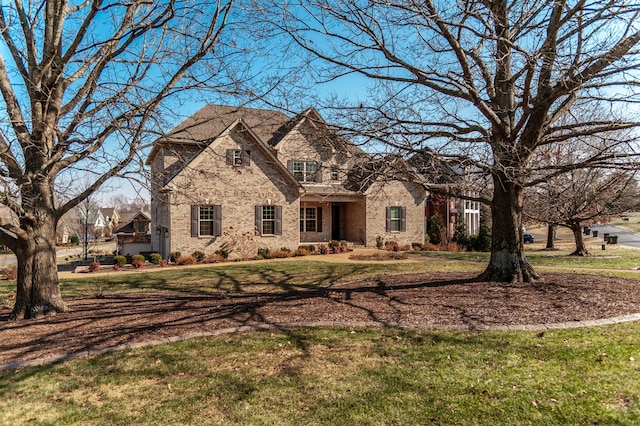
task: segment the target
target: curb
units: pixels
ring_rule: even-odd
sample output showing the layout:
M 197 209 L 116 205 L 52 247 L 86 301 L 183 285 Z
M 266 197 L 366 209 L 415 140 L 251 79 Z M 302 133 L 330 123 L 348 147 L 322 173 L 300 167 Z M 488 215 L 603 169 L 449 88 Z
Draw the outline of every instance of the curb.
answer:
M 262 324 L 250 326 L 243 326 L 219 329 L 213 331 L 192 333 L 161 339 L 118 345 L 102 349 L 82 351 L 46 357 L 32 360 L 22 361 L 0 365 L 0 370 L 17 370 L 25 367 L 49 365 L 76 359 L 121 351 L 172 343 L 200 337 L 212 337 L 249 331 L 284 329 L 300 327 L 325 327 L 329 326 L 352 327 L 391 327 L 402 328 L 475 331 L 538 331 L 583 328 L 640 321 L 640 313 L 632 314 L 603 319 L 558 323 L 521 325 L 485 326 L 450 325 L 435 324 L 423 325 L 383 322 L 311 322 Z

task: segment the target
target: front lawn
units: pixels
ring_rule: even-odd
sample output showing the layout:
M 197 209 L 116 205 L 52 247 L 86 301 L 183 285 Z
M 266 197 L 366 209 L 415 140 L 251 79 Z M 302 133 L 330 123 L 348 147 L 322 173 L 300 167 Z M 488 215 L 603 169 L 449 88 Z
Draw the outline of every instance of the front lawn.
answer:
M 111 354 L 44 367 L 28 368 L 15 372 L 0 372 L 0 417 L 2 424 L 88 424 L 99 425 L 214 424 L 289 425 L 316 424 L 359 424 L 380 425 L 403 424 L 513 425 L 518 424 L 573 425 L 598 424 L 634 425 L 640 423 L 640 323 L 582 329 L 536 332 L 467 332 L 382 328 L 326 328 L 257 332 L 217 338 L 194 339 L 173 344 Z

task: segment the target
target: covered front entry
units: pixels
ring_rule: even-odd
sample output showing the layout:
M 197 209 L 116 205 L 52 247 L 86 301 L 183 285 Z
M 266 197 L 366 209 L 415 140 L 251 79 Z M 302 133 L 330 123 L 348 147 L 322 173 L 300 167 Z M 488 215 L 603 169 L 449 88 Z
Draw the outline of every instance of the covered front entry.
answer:
M 341 204 L 336 203 L 331 206 L 332 211 L 331 218 L 331 239 L 336 240 L 344 240 L 343 234 L 341 227 L 341 212 L 342 214 Z
M 303 198 L 300 203 L 300 243 L 327 243 L 331 240 L 346 241 L 360 245 L 364 243 L 365 229 L 365 207 L 364 200 L 358 199 L 346 201 L 317 201 Z

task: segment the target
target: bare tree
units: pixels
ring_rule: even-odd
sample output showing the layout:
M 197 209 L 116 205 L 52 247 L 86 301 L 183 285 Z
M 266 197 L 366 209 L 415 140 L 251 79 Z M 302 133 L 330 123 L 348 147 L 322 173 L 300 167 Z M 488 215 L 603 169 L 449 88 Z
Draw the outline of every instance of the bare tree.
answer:
M 540 221 L 544 221 L 552 225 L 569 228 L 573 233 L 575 244 L 574 256 L 585 256 L 589 253 L 583 237 L 583 225 L 589 225 L 598 221 L 605 221 L 612 217 L 638 208 L 640 194 L 636 177 L 637 171 L 616 171 L 597 169 L 578 169 L 556 177 L 530 189 L 525 206 L 525 215 Z
M 553 143 L 581 144 L 579 137 L 632 127 L 639 124 L 623 116 L 624 109 L 637 108 L 640 29 L 640 5 L 633 1 L 596 0 L 573 2 L 560 0 L 420 1 L 371 0 L 356 2 L 345 0 L 307 0 L 287 3 L 274 2 L 262 9 L 267 19 L 307 54 L 305 64 L 320 83 L 355 74 L 375 82 L 369 101 L 339 107 L 361 140 L 375 141 L 392 150 L 418 152 L 431 148 L 440 159 L 454 158 L 486 171 L 492 178 L 493 195 L 490 201 L 492 216 L 492 243 L 490 261 L 480 280 L 533 282 L 538 276 L 523 255 L 522 214 L 525 188 L 528 184 L 530 162 L 534 153 Z M 589 114 L 570 116 L 570 112 L 579 107 L 583 110 L 605 107 L 614 119 L 596 120 Z M 617 161 L 608 152 L 565 167 L 565 171 L 599 163 Z M 628 145 L 627 155 L 634 149 Z
M 229 20 L 234 0 L 202 1 L 101 1 L 69 2 L 61 0 L 24 1 L 14 0 L 0 5 L 0 30 L 3 50 L 10 54 L 0 57 L 0 91 L 2 95 L 0 131 L 0 203 L 10 208 L 19 220 L 19 226 L 0 217 L 0 242 L 6 245 L 16 254 L 18 262 L 17 295 L 11 318 L 32 318 L 66 310 L 59 291 L 55 246 L 55 227 L 61 216 L 79 204 L 112 177 L 125 175 L 141 163 L 137 155 L 165 126 L 160 114 L 163 109 L 175 108 L 192 90 L 206 86 L 219 92 L 235 91 L 238 73 L 233 69 L 231 56 L 235 48 L 226 33 L 233 24 Z M 55 185 L 73 186 L 72 176 L 81 171 L 92 177 L 90 184 L 70 198 L 61 201 L 54 196 Z

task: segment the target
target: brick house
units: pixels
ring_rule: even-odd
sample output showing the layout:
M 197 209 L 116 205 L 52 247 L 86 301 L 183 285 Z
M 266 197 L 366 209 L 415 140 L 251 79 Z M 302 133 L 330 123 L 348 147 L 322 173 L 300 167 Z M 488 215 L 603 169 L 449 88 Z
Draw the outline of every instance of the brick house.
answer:
M 155 142 L 146 162 L 151 167 L 151 251 L 158 251 L 165 259 L 172 250 L 190 254 L 196 250 L 211 253 L 221 248 L 230 248 L 233 255 L 241 257 L 254 257 L 259 248 L 277 249 L 284 247 L 294 250 L 300 245 L 327 243 L 331 240 L 345 240 L 356 245 L 375 246 L 377 237 L 405 244 L 424 241 L 424 204 L 426 193 L 421 185 L 373 174 L 363 175 L 372 160 L 366 153 L 336 134 L 312 107 L 292 118 L 280 112 L 260 109 L 207 105 Z

